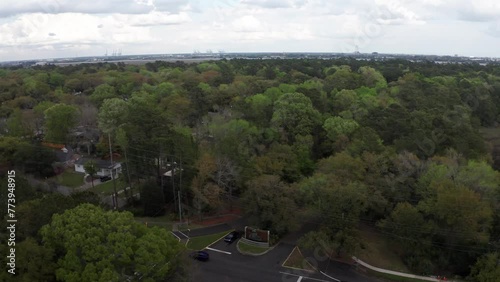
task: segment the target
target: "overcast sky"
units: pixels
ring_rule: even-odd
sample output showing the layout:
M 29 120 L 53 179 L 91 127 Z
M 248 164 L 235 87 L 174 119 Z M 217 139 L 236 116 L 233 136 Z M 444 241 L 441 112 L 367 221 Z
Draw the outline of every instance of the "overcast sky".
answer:
M 83 56 L 100 56 L 121 49 L 123 55 L 170 53 L 190 53 L 194 51 L 257 52 L 353 52 L 357 49 L 361 52 L 401 53 L 500 57 L 500 0 L 265 0 L 104 0 L 100 1 L 68 0 L 0 0 L 0 61 Z

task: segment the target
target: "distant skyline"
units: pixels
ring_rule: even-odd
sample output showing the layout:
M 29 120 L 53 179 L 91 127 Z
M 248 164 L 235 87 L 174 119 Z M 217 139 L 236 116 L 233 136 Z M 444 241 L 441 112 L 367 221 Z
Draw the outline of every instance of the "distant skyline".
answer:
M 256 52 L 353 52 L 357 50 L 363 53 L 377 52 L 382 53 L 450 55 L 486 57 L 500 57 L 500 0 L 415 0 L 355 0 L 351 1 L 329 0 L 218 0 L 212 1 L 194 0 L 104 0 L 96 3 L 80 0 L 1 0 L 0 5 L 0 61 L 55 58 L 83 56 L 103 56 L 107 51 L 109 55 L 115 50 L 121 50 L 123 55 L 140 54 L 188 53 L 195 51 Z

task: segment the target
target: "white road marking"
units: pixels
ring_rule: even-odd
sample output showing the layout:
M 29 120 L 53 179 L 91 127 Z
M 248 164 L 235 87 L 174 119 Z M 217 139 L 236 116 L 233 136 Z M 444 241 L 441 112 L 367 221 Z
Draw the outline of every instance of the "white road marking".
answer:
M 335 278 L 330 276 L 325 273 L 321 271 L 320 272 L 320 273 L 329 278 L 338 282 L 341 282 L 341 280 Z
M 289 275 L 297 277 L 308 280 L 318 281 L 323 282 L 330 282 L 330 281 L 319 279 L 308 277 L 307 276 L 305 277 L 298 275 L 286 272 L 280 272 L 282 271 L 278 272 L 285 275 Z
M 301 281 L 303 278 L 301 275 L 296 282 L 301 282 Z
M 231 252 L 224 251 L 216 249 L 210 247 L 206 247 L 207 250 L 210 250 L 226 254 L 231 255 Z
M 190 238 L 188 236 L 181 231 L 179 231 L 181 230 L 177 231 L 187 238 Z
M 179 242 L 181 241 L 180 236 L 179 238 L 175 233 L 171 232 L 171 234 L 175 236 L 177 239 L 178 237 Z

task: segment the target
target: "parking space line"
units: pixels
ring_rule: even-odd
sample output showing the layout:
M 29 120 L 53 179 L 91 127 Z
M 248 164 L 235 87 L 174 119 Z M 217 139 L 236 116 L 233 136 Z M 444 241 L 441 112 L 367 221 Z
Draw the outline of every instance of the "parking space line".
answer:
M 209 244 L 206 248 L 207 248 L 216 243 L 227 236 L 232 230 L 229 230 L 231 231 L 227 231 L 229 232 L 227 233 L 213 242 Z
M 301 281 L 303 278 L 304 277 L 300 276 L 297 281 L 297 282 L 301 282 Z
M 189 237 L 181 231 L 179 230 L 178 232 L 184 236 L 188 239 L 189 239 Z
M 341 280 L 335 278 L 330 276 L 325 273 L 321 271 L 320 272 L 320 273 L 329 278 L 338 282 L 341 282 Z
M 331 282 L 329 281 L 315 278 L 304 276 L 306 277 L 298 275 L 292 273 L 284 272 L 279 271 L 279 273 L 286 275 L 288 275 L 298 277 L 302 279 L 317 281 L 324 282 Z
M 231 255 L 231 252 L 224 251 L 216 249 L 210 247 L 206 247 L 205 249 L 218 252 L 226 254 Z
M 179 241 L 180 242 L 181 241 L 180 237 L 179 237 L 174 233 L 171 231 L 170 231 L 172 235 L 174 235 Z

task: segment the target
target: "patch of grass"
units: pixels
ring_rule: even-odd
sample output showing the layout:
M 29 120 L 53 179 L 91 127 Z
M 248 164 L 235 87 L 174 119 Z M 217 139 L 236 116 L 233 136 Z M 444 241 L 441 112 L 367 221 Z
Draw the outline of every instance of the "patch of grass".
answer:
M 156 217 L 135 217 L 135 220 L 142 223 L 146 224 L 146 222 L 148 226 L 156 226 L 163 227 L 170 231 L 171 230 L 172 230 L 173 223 L 171 220 L 171 216 L 167 214 L 162 216 Z
M 259 255 L 257 254 L 261 254 L 269 250 L 269 247 L 262 247 L 249 244 L 246 243 L 240 240 L 239 242 L 238 240 L 238 246 L 241 252 L 248 253 Z
M 283 264 L 283 266 L 301 269 L 309 271 L 316 271 L 312 266 L 304 257 L 301 253 L 298 247 L 295 247 L 292 251 L 287 259 Z
M 495 128 L 492 127 L 488 128 L 480 128 L 479 131 L 485 139 L 490 140 L 500 140 L 500 128 Z
M 396 244 L 377 232 L 374 228 L 366 226 L 360 226 L 360 240 L 362 243 L 364 248 L 355 254 L 361 260 L 373 266 L 385 269 L 402 272 L 410 273 L 408 269 L 404 264 L 401 258 L 397 253 Z
M 223 232 L 209 235 L 205 236 L 194 237 L 190 238 L 188 244 L 187 243 L 187 248 L 193 250 L 201 250 L 205 248 L 211 244 L 215 241 L 227 235 L 231 230 L 230 230 Z
M 69 187 L 74 188 L 78 187 L 84 184 L 84 175 L 80 173 L 75 172 L 71 170 L 66 170 L 61 174 L 57 176 L 56 175 L 57 182 L 61 185 Z
M 114 193 L 113 179 L 98 185 L 95 185 L 95 182 L 94 185 L 96 187 L 88 189 L 99 195 L 110 195 Z M 119 182 L 118 181 L 119 180 L 114 180 L 117 181 L 116 185 L 117 192 L 123 189 L 125 187 L 121 187 Z

